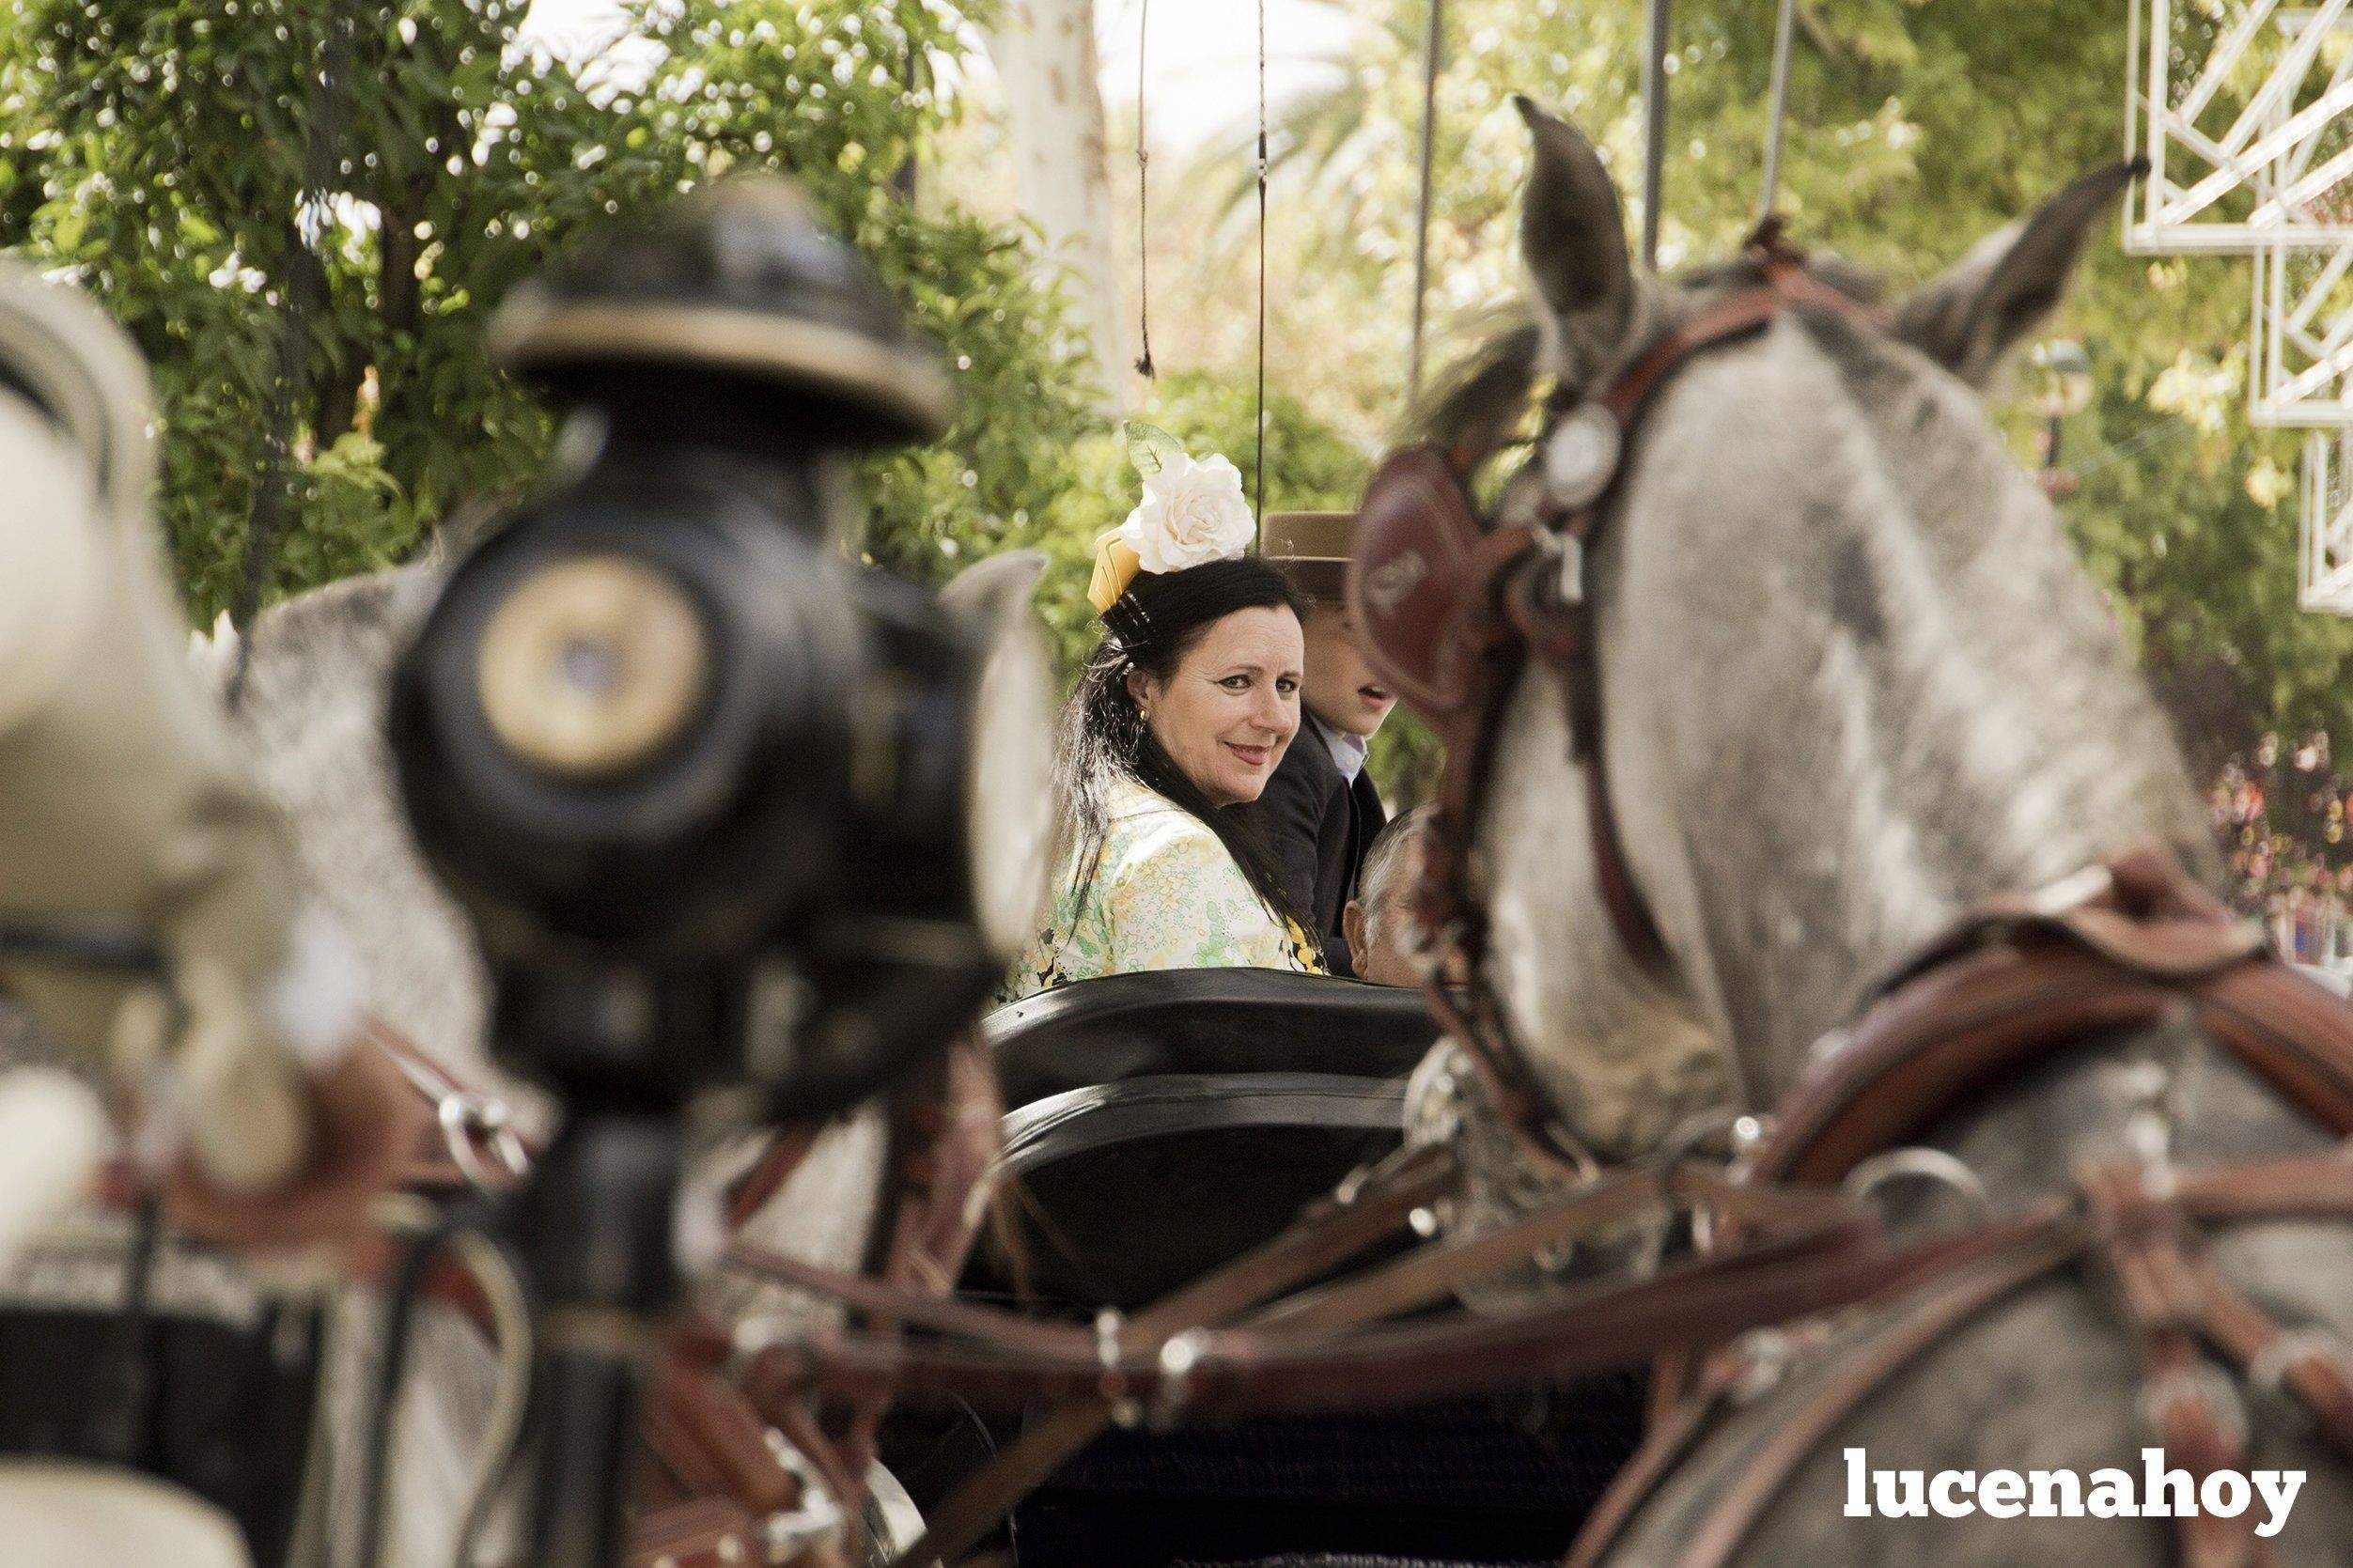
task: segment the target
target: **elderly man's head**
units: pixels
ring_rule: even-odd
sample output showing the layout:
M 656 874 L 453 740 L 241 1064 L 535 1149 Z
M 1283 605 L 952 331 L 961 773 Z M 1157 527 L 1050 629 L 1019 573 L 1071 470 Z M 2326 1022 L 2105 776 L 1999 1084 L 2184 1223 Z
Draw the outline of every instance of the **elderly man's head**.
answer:
M 1411 893 L 1420 880 L 1430 807 L 1423 804 L 1400 816 L 1382 831 L 1368 853 L 1361 873 L 1358 897 L 1350 900 L 1343 914 L 1344 931 L 1359 977 L 1374 983 L 1395 986 L 1419 985 L 1422 971 L 1415 956 L 1427 947 L 1411 906 Z

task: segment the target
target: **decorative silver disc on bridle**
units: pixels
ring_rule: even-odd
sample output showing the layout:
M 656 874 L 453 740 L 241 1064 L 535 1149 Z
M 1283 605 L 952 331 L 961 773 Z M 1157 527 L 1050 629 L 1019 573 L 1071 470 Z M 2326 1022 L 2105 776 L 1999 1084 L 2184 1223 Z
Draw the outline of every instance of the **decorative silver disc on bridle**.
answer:
M 1605 491 L 1617 470 L 1622 449 L 1622 433 L 1617 419 L 1601 404 L 1585 402 L 1563 418 L 1545 440 L 1543 468 L 1547 490 L 1554 505 L 1571 509 L 1590 505 Z

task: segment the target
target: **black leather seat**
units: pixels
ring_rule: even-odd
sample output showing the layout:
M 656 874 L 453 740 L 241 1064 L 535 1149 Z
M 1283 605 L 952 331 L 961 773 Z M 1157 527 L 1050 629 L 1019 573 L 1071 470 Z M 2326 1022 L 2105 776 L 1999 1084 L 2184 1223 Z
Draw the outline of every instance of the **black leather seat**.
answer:
M 1005 1158 L 1019 1263 L 1011 1265 L 1001 1251 L 990 1286 L 1067 1308 L 1132 1310 L 1247 1251 L 1279 1232 L 1302 1206 L 1330 1192 L 1349 1171 L 1390 1151 L 1400 1142 L 1403 1094 L 1399 1081 L 1323 1074 L 1265 1073 L 1159 1075 L 1068 1091 L 1015 1110 L 1005 1118 Z
M 1332 978 L 1220 968 L 1120 975 L 1069 986 L 1000 1010 L 983 1023 L 1005 1092 L 1005 1147 L 1016 1243 L 987 1257 L 972 1283 L 1068 1309 L 1133 1308 L 1225 1262 L 1278 1233 L 1303 1204 L 1329 1192 L 1351 1170 L 1394 1149 L 1401 1139 L 1402 1079 L 1436 1038 L 1435 1027 L 1415 993 Z
M 1437 1028 L 1417 992 L 1338 978 L 1231 968 L 1121 974 L 1063 986 L 1004 1007 L 982 1021 L 983 1037 L 992 1050 L 1008 1107 L 1017 1108 L 1066 1091 L 1155 1075 L 1292 1072 L 1388 1079 L 1406 1075 L 1437 1039 Z

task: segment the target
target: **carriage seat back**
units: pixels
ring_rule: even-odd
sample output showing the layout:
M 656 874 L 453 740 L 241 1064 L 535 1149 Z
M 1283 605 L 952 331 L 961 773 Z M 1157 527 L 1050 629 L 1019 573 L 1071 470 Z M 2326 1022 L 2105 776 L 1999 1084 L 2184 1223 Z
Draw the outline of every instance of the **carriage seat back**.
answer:
M 1017 1110 L 1053 1094 L 1145 1077 L 1266 1073 L 1328 1074 L 1379 1079 L 1404 1077 L 1436 1041 L 1438 1030 L 1419 992 L 1332 977 L 1246 969 L 1223 968 L 1119 974 L 1063 986 L 1001 1008 L 982 1022 L 982 1037 L 996 1066 L 1007 1107 Z

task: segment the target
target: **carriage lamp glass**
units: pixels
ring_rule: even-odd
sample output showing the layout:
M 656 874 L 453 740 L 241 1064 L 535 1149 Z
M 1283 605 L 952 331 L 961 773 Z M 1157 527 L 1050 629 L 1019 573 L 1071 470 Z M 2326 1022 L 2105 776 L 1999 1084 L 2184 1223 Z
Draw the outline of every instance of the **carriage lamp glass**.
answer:
M 483 626 L 476 669 L 477 695 L 491 733 L 520 759 L 551 772 L 583 778 L 608 776 L 649 761 L 682 735 L 705 697 L 709 678 L 709 638 L 693 601 L 677 582 L 647 563 L 603 551 L 549 564 L 517 585 Z
M 2093 392 L 2092 363 L 2082 344 L 2071 339 L 2053 339 L 2035 345 L 2028 357 L 2035 378 L 2033 403 L 2037 414 L 2052 420 L 2069 417 L 2083 411 L 2089 405 Z

